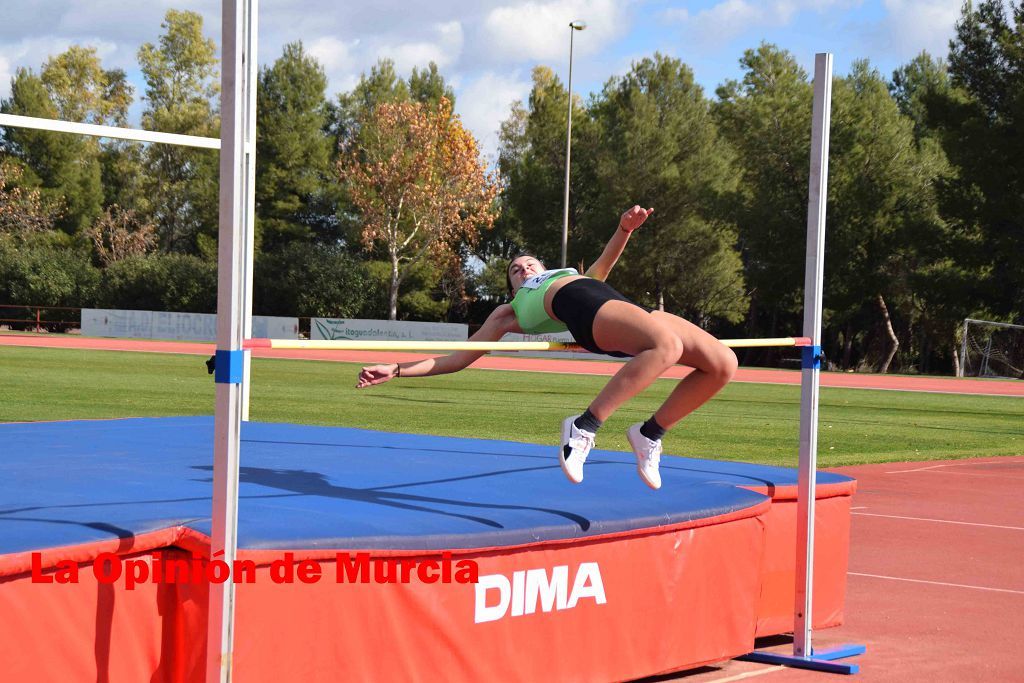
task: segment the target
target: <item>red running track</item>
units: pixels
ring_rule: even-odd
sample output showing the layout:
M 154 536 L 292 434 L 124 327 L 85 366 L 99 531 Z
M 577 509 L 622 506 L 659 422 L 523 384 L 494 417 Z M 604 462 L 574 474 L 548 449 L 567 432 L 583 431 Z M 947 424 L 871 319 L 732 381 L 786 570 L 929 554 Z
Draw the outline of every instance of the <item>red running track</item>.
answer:
M 852 510 L 851 545 L 844 626 L 815 632 L 812 643 L 821 650 L 846 644 L 865 644 L 868 652 L 849 661 L 859 663 L 861 670 L 852 683 L 914 682 L 1021 681 L 1020 640 L 1024 630 L 1024 561 L 1024 456 L 934 462 L 878 464 L 831 469 L 858 479 Z M 835 680 L 824 674 L 735 661 L 672 677 L 688 683 L 722 683 L 755 678 L 770 683 L 808 683 Z M 793 652 L 791 643 L 765 648 L 787 654 Z
M 862 638 L 880 663 L 890 662 L 906 673 L 895 680 L 1003 681 L 1022 680 L 1020 640 L 1024 630 L 1024 500 L 1024 457 L 1005 457 L 955 461 L 857 466 L 837 470 L 858 479 L 859 493 L 853 501 L 851 539 L 849 619 L 846 626 L 828 638 Z M 885 680 L 885 666 L 870 665 L 870 680 Z
M 920 376 L 861 374 L 835 372 L 821 372 L 820 386 L 871 389 L 1002 396 L 1024 396 L 1024 381 Z M 206 355 L 212 355 L 214 345 L 209 343 L 113 339 L 70 336 L 0 335 L 0 345 Z M 504 356 L 486 356 L 473 364 L 474 368 L 573 374 L 612 375 L 622 364 L 618 362 L 553 359 Z M 305 350 L 262 349 L 252 351 L 254 357 L 369 363 L 402 361 L 423 358 L 424 354 L 388 352 L 352 352 Z M 739 368 L 734 381 L 743 382 L 800 385 L 800 371 L 751 368 Z M 682 378 L 691 371 L 687 368 L 676 366 L 663 375 L 670 378 Z
M 1020 640 L 1024 630 L 1024 507 L 1024 456 L 918 463 L 890 463 L 833 469 L 857 479 L 857 493 L 853 499 L 845 625 L 814 633 L 813 643 L 819 650 L 847 644 L 867 645 L 867 652 L 850 660 L 861 666 L 854 683 L 977 681 L 1022 681 Z M 682 674 L 670 679 L 690 683 L 721 683 L 755 679 L 769 683 L 809 683 L 836 680 L 825 674 L 731 661 Z M 764 647 L 787 654 L 793 651 L 792 642 Z

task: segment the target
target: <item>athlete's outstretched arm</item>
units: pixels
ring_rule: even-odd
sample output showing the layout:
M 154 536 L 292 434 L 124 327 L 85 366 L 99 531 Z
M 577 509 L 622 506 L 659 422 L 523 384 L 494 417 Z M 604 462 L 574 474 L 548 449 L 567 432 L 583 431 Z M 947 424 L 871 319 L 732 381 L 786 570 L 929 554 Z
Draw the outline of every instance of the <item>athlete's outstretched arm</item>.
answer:
M 420 377 L 452 373 L 466 368 L 486 353 L 486 351 L 458 351 L 448 355 L 401 363 L 391 363 L 363 367 L 358 378 L 356 389 L 387 382 L 395 377 Z M 469 341 L 499 341 L 507 332 L 521 332 L 510 304 L 503 304 L 495 309 L 477 332 L 470 336 Z
M 619 225 L 600 256 L 586 271 L 587 276 L 600 280 L 605 280 L 623 251 L 633 230 L 637 229 L 654 212 L 654 208 L 644 209 L 637 205 L 626 211 L 621 217 Z

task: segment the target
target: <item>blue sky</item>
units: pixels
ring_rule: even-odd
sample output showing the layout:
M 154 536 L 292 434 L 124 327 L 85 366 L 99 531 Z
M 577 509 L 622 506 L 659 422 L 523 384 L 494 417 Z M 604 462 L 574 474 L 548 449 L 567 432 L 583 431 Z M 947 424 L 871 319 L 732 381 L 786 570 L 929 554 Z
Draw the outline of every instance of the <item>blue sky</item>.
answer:
M 584 19 L 589 27 L 575 36 L 573 90 L 584 95 L 599 90 L 609 77 L 627 72 L 631 62 L 659 51 L 686 61 L 709 94 L 726 79 L 740 77 L 738 61 L 743 51 L 767 40 L 789 50 L 811 72 L 815 52 L 834 52 L 836 74 L 844 75 L 853 59 L 866 58 L 886 76 L 923 49 L 944 57 L 963 0 L 525 0 L 462 0 L 342 2 L 335 0 L 263 0 L 260 4 L 260 63 L 273 62 L 286 42 L 302 40 L 328 71 L 330 95 L 348 89 L 380 57 L 391 57 L 403 73 L 434 60 L 457 91 L 457 111 L 480 141 L 485 154 L 494 155 L 497 129 L 513 101 L 528 95 L 532 67 L 547 64 L 565 81 L 568 64 L 569 20 Z M 9 94 L 11 76 L 19 66 L 37 70 L 46 58 L 76 43 L 96 46 L 106 66 L 125 68 L 142 96 L 135 56 L 141 43 L 157 41 L 162 17 L 168 8 L 193 10 L 203 15 L 207 35 L 220 42 L 220 4 L 212 1 L 127 3 L 122 0 L 22 0 L 0 2 L 0 98 Z

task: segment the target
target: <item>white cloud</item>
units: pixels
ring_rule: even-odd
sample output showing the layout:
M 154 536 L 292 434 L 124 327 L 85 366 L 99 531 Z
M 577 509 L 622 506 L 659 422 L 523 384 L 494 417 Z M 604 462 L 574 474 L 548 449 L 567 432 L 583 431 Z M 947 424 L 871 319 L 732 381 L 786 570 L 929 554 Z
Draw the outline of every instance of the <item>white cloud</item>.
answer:
M 383 45 L 375 52 L 381 56 L 390 58 L 394 61 L 396 69 L 399 73 L 406 73 L 415 67 L 424 67 L 432 61 L 440 67 L 448 66 L 456 62 L 461 55 L 463 44 L 463 29 L 459 21 L 434 24 L 435 39 L 431 41 L 417 41 L 404 43 L 391 47 Z
M 690 15 L 687 9 L 683 8 L 670 8 L 663 11 L 660 15 L 661 20 L 666 23 L 673 23 L 686 21 Z
M 314 39 L 306 47 L 307 51 L 322 65 L 327 72 L 347 71 L 355 66 L 356 60 L 352 53 L 352 49 L 357 47 L 360 41 L 358 39 L 348 42 L 330 36 Z
M 305 44 L 306 49 L 310 55 L 318 61 L 323 67 L 331 86 L 330 92 L 345 91 L 351 90 L 357 84 L 360 67 L 360 56 L 356 51 L 360 44 L 359 38 L 347 42 L 330 36 L 315 39 Z M 271 61 L 268 55 L 261 60 L 265 63 Z
M 754 25 L 779 22 L 784 24 L 789 18 L 779 21 L 782 17 L 772 12 L 769 4 L 755 3 L 744 0 L 726 0 L 711 8 L 697 13 L 689 22 L 697 33 L 709 40 L 724 41 L 741 34 Z
M 753 30 L 789 25 L 799 13 L 810 10 L 821 13 L 852 5 L 859 4 L 859 0 L 724 0 L 712 7 L 690 16 L 684 11 L 676 17 L 676 21 L 682 21 L 695 39 L 703 43 L 723 43 Z
M 72 44 L 76 42 L 69 39 L 47 36 L 43 37 L 24 39 L 15 43 L 0 44 L 0 52 L 3 56 L 0 66 L 0 73 L 3 77 L 0 87 L 0 97 L 9 97 L 11 88 L 11 79 L 20 67 L 31 68 L 37 75 L 46 60 L 63 52 Z M 84 44 L 91 44 L 86 41 L 80 41 Z
M 497 7 L 489 12 L 484 21 L 483 30 L 487 45 L 496 57 L 511 60 L 550 60 L 567 58 L 568 26 L 571 21 L 582 20 L 587 22 L 587 29 L 577 36 L 576 47 L 582 54 L 595 53 L 605 49 L 608 43 L 626 31 L 626 3 L 609 0 L 556 0 L 546 3 L 530 1 L 522 4 Z
M 411 38 L 406 34 L 401 35 L 391 34 L 387 35 L 363 33 L 362 37 L 347 41 L 333 36 L 320 37 L 306 42 L 307 51 L 320 62 L 328 76 L 330 93 L 351 90 L 357 83 L 361 74 L 366 73 L 381 58 L 392 59 L 398 74 L 403 77 L 407 76 L 413 67 L 425 68 L 432 60 L 440 68 L 449 67 L 458 62 L 462 52 L 464 39 L 462 26 L 459 20 L 434 24 L 428 28 L 429 34 L 426 40 Z M 271 61 L 272 57 L 265 52 L 262 61 Z M 417 26 L 419 34 L 423 33 L 422 28 Z
M 954 36 L 955 24 L 960 15 L 963 0 L 884 0 L 883 4 L 888 13 L 883 25 L 883 33 L 888 40 L 888 46 L 878 45 L 882 49 L 886 47 L 902 59 L 910 59 L 922 50 L 926 50 L 936 56 L 945 56 L 948 50 L 948 40 Z
M 97 56 L 102 60 L 109 60 L 116 57 L 121 47 L 116 43 L 99 39 L 91 40 L 87 44 L 96 49 Z
M 203 17 L 205 34 L 219 33 L 221 16 L 219 4 L 205 0 L 201 2 L 190 2 L 184 7 L 180 4 L 157 2 L 141 2 L 133 3 L 122 0 L 90 0 L 86 2 L 57 3 L 53 2 L 35 3 L 52 7 L 61 6 L 60 19 L 52 24 L 35 23 L 36 28 L 45 28 L 63 35 L 79 36 L 86 34 L 95 34 L 121 41 L 155 42 L 161 30 L 160 26 L 167 10 L 172 7 L 199 13 Z
M 9 96 L 10 92 L 10 83 L 13 76 L 13 71 L 11 63 L 7 59 L 0 55 L 0 98 L 5 98 Z
M 469 83 L 457 92 L 456 109 L 466 128 L 470 130 L 480 145 L 482 155 L 493 163 L 497 160 L 498 132 L 500 124 L 508 116 L 512 102 L 527 98 L 532 85 L 531 80 L 517 72 L 506 74 L 487 72 Z

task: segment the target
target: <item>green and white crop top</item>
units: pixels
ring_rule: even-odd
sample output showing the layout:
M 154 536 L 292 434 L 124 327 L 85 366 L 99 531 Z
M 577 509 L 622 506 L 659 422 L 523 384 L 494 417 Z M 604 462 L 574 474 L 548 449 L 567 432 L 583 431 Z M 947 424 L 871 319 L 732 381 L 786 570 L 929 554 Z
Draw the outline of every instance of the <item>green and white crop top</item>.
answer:
M 520 327 L 526 334 L 538 334 L 562 332 L 568 329 L 562 322 L 552 319 L 545 310 L 544 301 L 546 291 L 555 280 L 572 275 L 580 275 L 575 268 L 565 268 L 545 271 L 523 282 L 511 303 Z

